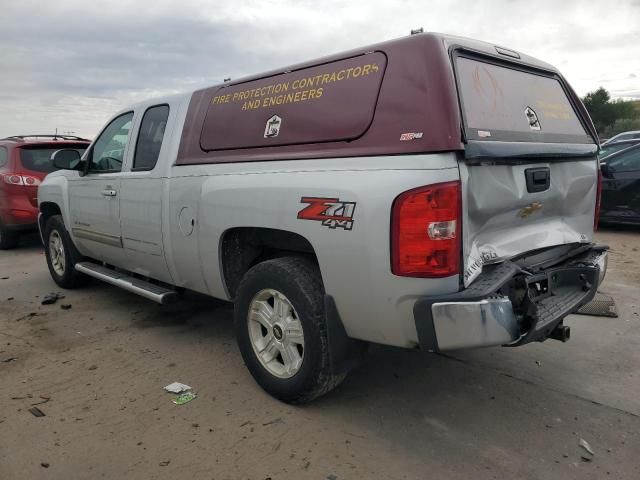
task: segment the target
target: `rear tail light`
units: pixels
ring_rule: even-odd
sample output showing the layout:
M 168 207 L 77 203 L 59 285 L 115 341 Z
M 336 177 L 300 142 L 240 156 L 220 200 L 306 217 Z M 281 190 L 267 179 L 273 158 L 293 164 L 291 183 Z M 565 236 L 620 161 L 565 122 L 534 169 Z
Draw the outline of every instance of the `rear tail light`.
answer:
M 392 271 L 395 275 L 415 277 L 445 277 L 460 273 L 460 214 L 461 208 L 460 191 L 460 182 L 456 181 L 425 186 L 404 192 L 395 199 L 392 210 L 391 229 L 391 245 Z
M 602 192 L 602 173 L 600 167 L 598 169 L 597 188 L 597 192 L 595 209 L 594 216 L 594 231 L 598 230 L 599 219 L 600 215 L 601 198 Z
M 11 174 L 5 174 L 1 176 L 4 178 L 4 182 L 11 185 L 17 185 L 36 186 L 40 185 L 41 181 L 37 178 L 32 176 L 25 175 Z

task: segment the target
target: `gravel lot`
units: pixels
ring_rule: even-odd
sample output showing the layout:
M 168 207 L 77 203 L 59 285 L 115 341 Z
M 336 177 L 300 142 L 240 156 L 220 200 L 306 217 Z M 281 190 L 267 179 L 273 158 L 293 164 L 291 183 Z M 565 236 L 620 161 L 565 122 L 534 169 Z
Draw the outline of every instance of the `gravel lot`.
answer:
M 58 289 L 49 276 L 41 248 L 35 236 L 18 249 L 0 255 L 0 479 L 161 478 L 215 479 L 470 479 L 639 479 L 640 471 L 640 230 L 626 229 L 600 231 L 598 240 L 612 246 L 609 274 L 601 290 L 615 296 L 620 318 L 571 316 L 572 338 L 567 344 L 551 341 L 515 349 L 499 348 L 459 352 L 447 356 L 375 346 L 367 362 L 333 393 L 306 407 L 291 407 L 271 399 L 256 385 L 243 365 L 232 331 L 232 306 L 190 293 L 179 303 L 165 308 L 111 286 L 92 281 L 85 289 L 65 292 L 66 298 L 48 306 L 39 305 L 43 296 Z M 178 407 L 162 387 L 174 381 L 190 384 L 198 395 L 194 401 Z M 584 461 L 579 439 L 585 439 L 596 452 L 591 461 Z M 28 411 L 35 403 L 47 416 L 37 418 Z

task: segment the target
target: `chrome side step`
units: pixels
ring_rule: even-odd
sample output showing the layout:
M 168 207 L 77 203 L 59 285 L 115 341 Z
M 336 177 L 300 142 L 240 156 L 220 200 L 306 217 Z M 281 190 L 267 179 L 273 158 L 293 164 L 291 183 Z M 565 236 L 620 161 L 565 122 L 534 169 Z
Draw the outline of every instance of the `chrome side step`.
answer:
M 166 304 L 171 302 L 176 299 L 177 294 L 174 290 L 161 286 L 136 278 L 125 273 L 119 272 L 101 265 L 89 262 L 80 262 L 75 265 L 76 270 L 87 275 L 116 286 L 161 304 Z

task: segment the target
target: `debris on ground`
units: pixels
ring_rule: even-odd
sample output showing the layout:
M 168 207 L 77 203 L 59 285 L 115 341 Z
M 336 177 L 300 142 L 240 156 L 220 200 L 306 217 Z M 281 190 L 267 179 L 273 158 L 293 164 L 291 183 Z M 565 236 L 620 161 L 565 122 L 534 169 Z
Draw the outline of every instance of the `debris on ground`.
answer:
M 12 362 L 17 360 L 17 357 L 11 357 L 4 359 L 0 360 L 0 363 L 7 363 Z
M 170 464 L 170 460 L 164 460 L 166 461 L 161 461 L 159 464 L 159 465 L 165 467 L 163 466 L 168 466 Z
M 95 365 L 90 365 L 92 366 L 88 367 L 88 370 L 96 370 L 97 368 L 97 366 Z
M 279 424 L 284 423 L 283 419 L 279 417 L 275 419 L 265 423 L 263 423 L 263 426 L 267 426 L 275 424 Z
M 164 389 L 168 392 L 177 394 L 185 392 L 189 390 L 193 387 L 188 386 L 188 385 L 177 382 L 174 382 L 164 387 Z
M 29 398 L 29 399 L 33 398 L 32 394 L 28 394 L 25 396 L 14 396 L 10 397 L 12 401 L 13 400 L 20 400 Z
M 40 405 L 49 402 L 51 399 L 51 397 L 47 395 L 40 395 L 40 397 L 41 401 L 34 403 L 30 404 L 33 406 Z
M 41 302 L 42 305 L 48 305 L 56 303 L 59 299 L 62 299 L 66 297 L 59 292 L 52 292 L 44 296 L 43 300 Z
M 590 462 L 592 461 L 595 454 L 595 453 L 587 441 L 581 438 L 580 439 L 578 443 L 583 449 L 588 453 L 586 454 L 581 455 L 581 459 L 586 462 Z
M 44 468 L 49 468 L 50 464 L 47 462 L 41 462 L 40 466 L 41 465 Z
M 592 301 L 581 307 L 576 313 L 586 315 L 617 318 L 618 315 L 615 301 L 612 296 L 598 292 L 592 300 Z
M 38 417 L 43 417 L 47 415 L 41 410 L 37 407 L 34 406 L 34 407 L 28 409 L 28 410 L 33 416 Z
M 63 304 L 60 306 L 62 310 L 68 310 L 72 308 L 72 305 L 70 304 Z
M 580 438 L 579 442 L 579 446 L 580 446 L 590 454 L 592 455 L 596 455 L 595 454 L 588 442 L 581 438 Z
M 173 401 L 174 404 L 178 405 L 182 405 L 187 403 L 196 398 L 195 394 L 191 392 L 186 392 L 177 396 Z
M 18 322 L 22 320 L 27 319 L 41 315 L 42 314 L 40 314 L 36 312 L 31 312 L 23 316 L 18 318 L 14 321 Z

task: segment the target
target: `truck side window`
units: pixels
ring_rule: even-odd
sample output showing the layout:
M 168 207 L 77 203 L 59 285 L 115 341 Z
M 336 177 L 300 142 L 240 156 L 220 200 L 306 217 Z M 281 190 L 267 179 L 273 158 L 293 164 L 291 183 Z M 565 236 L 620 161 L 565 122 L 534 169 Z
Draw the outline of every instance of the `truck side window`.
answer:
M 614 159 L 610 162 L 610 166 L 617 171 L 635 171 L 640 170 L 640 148 L 636 148 L 631 151 L 621 154 L 618 158 Z
M 93 146 L 90 158 L 90 171 L 98 173 L 107 173 L 120 172 L 122 169 L 124 154 L 132 124 L 133 112 L 128 112 L 114 119 L 103 131 Z
M 148 170 L 152 170 L 157 163 L 169 114 L 169 105 L 160 105 L 148 108 L 142 120 L 136 146 L 133 167 L 133 171 Z

